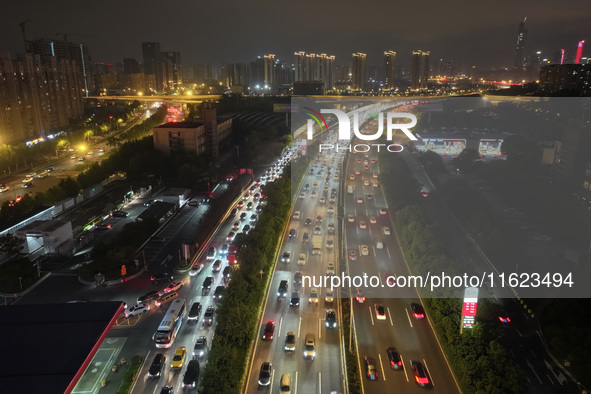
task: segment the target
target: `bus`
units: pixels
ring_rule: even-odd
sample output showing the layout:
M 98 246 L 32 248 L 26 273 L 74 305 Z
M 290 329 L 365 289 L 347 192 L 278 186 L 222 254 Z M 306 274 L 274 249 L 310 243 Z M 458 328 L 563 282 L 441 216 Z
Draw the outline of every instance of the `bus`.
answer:
M 176 336 L 182 325 L 186 310 L 185 301 L 184 299 L 174 299 L 172 302 L 163 319 L 159 325 L 157 331 L 154 333 L 153 338 L 158 348 L 170 348 Z

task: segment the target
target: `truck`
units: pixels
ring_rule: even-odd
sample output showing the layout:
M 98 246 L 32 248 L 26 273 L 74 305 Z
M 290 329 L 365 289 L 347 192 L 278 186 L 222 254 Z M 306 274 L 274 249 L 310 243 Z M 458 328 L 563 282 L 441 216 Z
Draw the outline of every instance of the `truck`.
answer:
M 319 255 L 321 251 L 322 247 L 322 241 L 323 239 L 322 235 L 313 235 L 312 238 L 312 254 L 315 255 Z

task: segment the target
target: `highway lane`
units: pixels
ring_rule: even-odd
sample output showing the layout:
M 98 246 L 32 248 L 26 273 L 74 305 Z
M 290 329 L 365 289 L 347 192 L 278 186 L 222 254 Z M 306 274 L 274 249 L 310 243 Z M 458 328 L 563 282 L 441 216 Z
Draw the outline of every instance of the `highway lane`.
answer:
M 333 302 L 326 302 L 326 288 L 318 287 L 318 304 L 309 302 L 311 286 L 304 285 L 300 289 L 300 306 L 289 306 L 291 293 L 295 288 L 292 274 L 300 270 L 304 275 L 317 276 L 326 275 L 328 262 L 338 263 L 336 246 L 329 249 L 326 244 L 327 238 L 336 241 L 336 235 L 328 235 L 328 223 L 336 224 L 336 213 L 328 214 L 328 208 L 331 204 L 336 211 L 336 203 L 330 204 L 331 189 L 338 189 L 338 181 L 334 181 L 334 171 L 331 175 L 329 182 L 325 182 L 327 168 L 321 169 L 319 161 L 318 166 L 312 166 L 313 174 L 308 173 L 302 182 L 305 198 L 299 198 L 300 191 L 294 188 L 292 192 L 296 200 L 292 213 L 300 211 L 300 219 L 292 219 L 286 230 L 279 254 L 279 260 L 285 251 L 291 251 L 290 263 L 277 262 L 260 324 L 260 332 L 248 377 L 247 392 L 277 391 L 281 375 L 288 372 L 291 376 L 293 393 L 320 393 L 334 391 L 344 392 L 344 373 L 342 361 L 340 317 L 338 321 L 338 329 L 327 329 L 325 325 L 326 309 L 337 309 L 339 293 L 335 292 Z M 272 362 L 274 369 L 273 379 L 268 387 L 258 386 L 258 377 L 261 364 L 266 361 Z M 307 333 L 314 334 L 316 342 L 316 359 L 306 361 L 303 356 L 304 340 Z M 322 230 L 322 247 L 319 256 L 312 253 L 312 240 L 314 229 L 318 225 Z M 262 341 L 262 336 L 265 323 L 269 320 L 276 320 L 276 329 L 273 341 Z M 284 351 L 285 335 L 290 331 L 296 333 L 296 349 L 294 353 Z M 289 284 L 288 296 L 283 299 L 276 296 L 281 280 L 287 280 Z M 298 264 L 299 253 L 305 254 L 307 260 L 305 265 Z M 287 235 L 292 228 L 298 232 L 296 238 L 291 238 Z M 303 241 L 304 233 L 309 233 L 310 241 Z M 313 222 L 309 225 L 305 224 L 307 217 Z M 317 215 L 322 215 L 322 220 L 317 222 Z M 320 203 L 322 196 L 326 202 Z
M 387 178 L 387 174 L 379 174 L 378 164 L 370 162 L 377 159 L 377 153 L 373 153 L 367 157 L 361 153 L 351 155 L 346 173 L 348 177 L 354 174 L 355 180 L 348 178 L 346 182 L 354 187 L 354 193 L 347 195 L 345 199 L 345 215 L 351 214 L 355 215 L 355 223 L 346 222 L 345 227 L 347 249 L 357 249 L 358 261 L 348 260 L 351 275 L 361 275 L 365 272 L 369 274 L 381 276 L 378 289 L 364 289 L 367 298 L 363 305 L 353 301 L 354 320 L 358 354 L 360 361 L 362 384 L 364 393 L 385 392 L 392 389 L 392 385 L 406 392 L 420 392 L 424 389 L 415 383 L 413 373 L 409 363 L 411 359 L 422 362 L 427 368 L 432 388 L 440 392 L 458 393 L 459 391 L 427 319 L 415 319 L 411 317 L 410 303 L 419 302 L 418 295 L 414 289 L 407 289 L 401 292 L 392 291 L 391 296 L 384 291 L 385 274 L 394 275 L 405 275 L 409 274 L 394 232 L 394 227 L 389 214 L 380 215 L 379 208 L 387 208 L 381 185 Z M 401 354 L 405 369 L 396 371 L 389 368 L 386 347 L 395 346 Z M 365 368 L 363 361 L 366 356 L 374 358 L 378 365 L 378 381 L 368 381 L 365 377 Z M 386 311 L 386 320 L 377 320 L 375 304 L 383 305 Z M 367 245 L 370 250 L 368 257 L 360 254 L 360 245 Z M 373 187 L 373 173 L 377 173 L 379 187 Z M 383 226 L 390 227 L 391 235 L 384 235 Z M 376 249 L 378 240 L 384 243 L 384 250 Z M 359 221 L 365 221 L 368 228 L 363 230 L 359 226 Z M 370 216 L 376 217 L 376 223 L 370 223 Z M 372 186 L 363 185 L 367 179 Z M 364 198 L 362 203 L 357 202 L 358 197 Z M 372 200 L 367 198 L 367 194 L 373 194 Z

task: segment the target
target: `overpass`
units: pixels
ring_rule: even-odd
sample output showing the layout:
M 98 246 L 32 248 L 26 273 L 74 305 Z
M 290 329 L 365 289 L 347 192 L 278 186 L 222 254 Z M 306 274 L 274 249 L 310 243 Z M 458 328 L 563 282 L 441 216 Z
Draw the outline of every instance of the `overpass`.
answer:
M 174 105 L 176 104 L 199 103 L 206 101 L 218 101 L 222 95 L 144 95 L 140 96 L 136 95 L 115 96 L 109 95 L 107 96 L 90 96 L 85 99 L 94 99 L 100 101 L 111 101 L 115 100 L 122 101 L 133 101 L 135 100 L 147 102 L 163 102 Z

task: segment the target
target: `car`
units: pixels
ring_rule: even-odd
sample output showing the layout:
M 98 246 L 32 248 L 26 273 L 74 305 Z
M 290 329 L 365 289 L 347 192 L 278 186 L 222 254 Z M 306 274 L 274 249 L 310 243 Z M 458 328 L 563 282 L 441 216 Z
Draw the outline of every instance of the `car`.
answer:
M 366 165 L 362 168 L 365 170 L 369 170 L 370 169 L 369 165 Z
M 367 245 L 360 245 L 360 254 L 364 256 L 368 256 L 369 254 L 369 250 Z
M 172 291 L 176 291 L 180 289 L 183 285 L 183 282 L 181 281 L 175 281 L 177 282 L 172 282 L 164 289 L 164 293 L 167 293 Z
M 300 297 L 299 292 L 295 291 L 294 290 L 291 294 L 290 302 L 290 306 L 299 306 L 300 302 Z
M 34 176 L 33 174 L 30 174 L 26 175 L 22 182 L 23 183 L 28 183 L 33 181 Z
M 312 220 L 309 216 L 308 219 L 307 217 L 304 223 L 306 226 L 310 226 L 312 224 Z
M 326 202 L 326 198 L 323 196 L 322 196 L 319 201 L 320 204 L 325 204 Z
M 163 353 L 159 353 L 155 355 L 151 365 L 149 368 L 148 373 L 148 377 L 151 378 L 159 378 L 161 375 L 166 363 L 166 357 Z
M 230 231 L 226 237 L 226 241 L 232 242 L 235 237 L 235 232 L 231 231 L 231 233 Z
M 304 242 L 308 242 L 310 238 L 309 234 L 308 232 L 304 232 L 302 240 Z
M 313 303 L 317 304 L 318 302 L 318 290 L 315 288 L 311 288 L 310 293 L 309 299 L 309 303 Z
M 288 290 L 288 281 L 286 280 L 282 280 L 279 285 L 277 296 L 280 298 L 284 298 L 287 296 Z
M 289 234 L 289 238 L 295 238 L 297 235 L 297 230 L 295 228 L 291 228 Z
M 250 232 L 251 226 L 249 225 L 245 225 L 242 230 L 242 231 L 244 234 L 248 234 L 249 230 Z
M 331 303 L 334 301 L 333 290 L 332 290 L 329 288 L 327 288 L 325 292 L 325 302 L 327 303 Z
M 422 305 L 417 303 L 413 303 L 412 302 L 411 307 L 413 313 L 413 317 L 416 319 L 421 319 L 425 317 L 425 313 Z
M 373 179 L 378 179 L 379 175 L 377 173 L 373 173 L 372 176 Z
M 229 264 L 235 264 L 237 259 L 237 257 L 235 253 L 228 253 L 228 256 L 227 254 L 226 258 Z
M 222 260 L 218 259 L 217 261 L 216 259 L 212 266 L 212 272 L 216 272 L 216 273 L 220 271 L 221 269 L 222 264 Z
M 254 214 L 253 213 L 250 217 L 250 222 L 253 222 L 257 221 L 258 217 L 258 215 Z
M 403 368 L 403 364 L 402 359 L 399 353 L 396 348 L 392 347 L 388 347 L 386 350 L 390 366 L 393 369 L 398 370 Z
M 369 186 L 370 185 L 368 180 L 364 180 L 363 184 L 365 185 L 363 186 Z
M 332 329 L 336 329 L 337 327 L 336 311 L 329 309 L 327 310 L 326 311 L 326 317 L 325 324 L 327 328 Z
M 261 386 L 266 386 L 270 385 L 271 381 L 272 371 L 272 364 L 269 362 L 263 362 L 260 369 L 258 383 Z
M 347 220 L 350 224 L 351 223 L 355 222 L 355 216 L 353 214 L 349 214 Z
M 416 383 L 423 387 L 425 387 L 430 384 L 428 375 L 426 370 L 424 366 L 419 362 L 411 360 L 410 363 L 411 367 L 413 370 Z
M 153 242 L 163 243 L 166 242 L 166 238 L 162 236 L 154 236 L 150 238 L 150 241 Z
M 304 191 L 308 191 L 310 188 L 310 184 L 308 183 L 306 183 L 303 189 Z
M 376 160 L 375 159 L 371 159 L 373 160 L 370 160 L 371 165 L 372 164 L 376 164 Z
M 218 285 L 215 290 L 214 293 L 213 297 L 214 301 L 215 301 L 219 302 L 221 299 L 225 290 L 225 286 L 223 285 Z
M 355 170 L 354 173 L 356 175 L 360 175 L 361 171 L 359 170 Z
M 387 210 L 384 208 L 380 208 L 378 212 L 379 212 L 379 215 L 385 215 L 387 214 Z
M 183 387 L 188 389 L 195 388 L 199 375 L 200 368 L 199 361 L 195 360 L 191 360 L 188 364 L 183 379 Z
M 260 197 L 260 193 L 255 193 L 253 197 L 253 200 L 258 200 Z
M 284 347 L 284 351 L 295 351 L 296 343 L 296 334 L 293 332 L 287 332 L 285 339 Z
M 171 275 L 167 273 L 158 273 L 160 274 L 155 274 L 151 275 L 151 279 L 150 277 L 152 283 L 157 284 L 160 282 L 164 281 L 168 281 L 173 279 L 172 275 Z
M 282 256 L 281 258 L 281 262 L 284 263 L 289 263 L 291 258 L 291 252 L 289 251 L 285 251 Z
M 215 307 L 213 306 L 209 306 L 206 310 L 203 317 L 203 325 L 206 325 L 211 326 L 213 322 L 213 319 L 215 311 Z
M 216 252 L 216 248 L 212 246 L 208 249 L 208 251 L 206 257 L 207 260 L 213 260 L 215 258 Z
M 335 266 L 333 262 L 328 262 L 327 265 L 327 275 L 335 275 Z
M 329 200 L 330 203 L 333 204 L 334 204 L 336 200 L 334 196 L 331 196 Z
M 84 161 L 85 159 L 85 157 L 79 157 L 78 160 L 80 162 Z
M 302 272 L 300 271 L 296 271 L 294 274 L 293 281 L 295 286 L 297 287 L 301 286 L 302 282 Z
M 198 302 L 194 302 L 188 314 L 188 320 L 191 321 L 196 322 L 199 318 L 201 313 L 202 307 L 202 305 Z
M 316 198 L 317 197 L 317 193 L 314 189 L 310 194 L 311 199 L 312 198 Z
M 383 249 L 384 247 L 384 245 L 382 241 L 376 241 L 376 249 Z
M 306 196 L 305 193 L 303 193 L 303 192 L 299 194 L 299 199 L 305 199 Z
M 307 258 L 306 254 L 302 253 L 300 253 L 298 259 L 298 265 L 305 265 L 306 263 Z
M 236 208 L 242 208 L 244 205 L 244 201 L 239 201 L 236 206 L 238 207 Z
M 322 231 L 320 226 L 316 226 L 314 229 L 313 234 L 316 235 L 321 235 Z
M 187 204 L 192 207 L 198 207 L 200 204 L 201 203 L 197 200 L 190 200 Z M 233 216 L 237 213 L 235 211 L 233 215 L 232 214 L 232 213 L 229 215 Z
M 265 325 L 264 332 L 262 338 L 263 340 L 270 341 L 273 339 L 275 328 L 275 321 L 273 320 L 268 320 Z
M 316 355 L 315 340 L 315 336 L 311 333 L 307 333 L 305 337 L 304 347 L 304 351 L 303 353 L 304 359 L 309 359 L 314 360 Z
M 372 380 L 378 380 L 378 373 L 376 367 L 376 360 L 370 357 L 364 357 L 365 364 L 366 374 L 367 379 Z
M 241 213 L 239 217 L 241 221 L 244 221 L 246 219 L 247 215 L 244 211 L 243 213 Z
M 363 197 L 357 197 L 356 200 L 357 203 L 362 204 L 364 201 Z
M 46 170 L 44 171 L 49 173 L 54 171 L 54 168 L 53 167 L 49 167 L 45 169 Z
M 160 394 L 172 394 L 174 393 L 174 389 L 173 386 L 169 385 L 166 385 L 162 387 L 160 391 Z
M 212 286 L 214 280 L 213 276 L 209 276 L 205 278 L 202 285 L 202 295 L 204 295 L 208 294 L 210 289 L 211 289 L 211 284 Z
M 502 311 L 499 311 L 498 316 L 499 321 L 503 323 L 510 323 L 511 321 L 509 317 L 505 311 L 504 310 L 500 310 Z
M 138 315 L 141 315 L 150 309 L 149 305 L 147 304 L 139 303 L 134 306 L 130 308 L 124 310 L 124 316 L 127 318 Z
M 329 249 L 333 249 L 334 245 L 334 240 L 332 239 L 327 239 L 326 246 Z
M 375 216 L 371 216 L 370 215 L 369 220 L 371 224 L 376 224 L 377 222 L 377 218 Z
M 383 305 L 379 304 L 374 304 L 374 307 L 376 315 L 376 319 L 379 320 L 386 320 L 386 311 Z
M 329 223 L 327 229 L 328 233 L 330 234 L 334 234 L 335 230 L 335 228 L 334 223 Z
M 144 295 L 137 298 L 137 303 L 140 304 L 148 305 L 160 297 L 161 294 L 157 291 L 150 291 Z
M 355 180 L 355 175 L 353 174 L 352 173 L 349 177 L 350 180 Z
M 391 235 L 391 231 L 389 227 L 385 226 L 383 227 L 382 228 L 383 234 L 387 236 Z
M 379 187 L 379 183 L 378 182 L 374 180 L 372 183 L 372 186 L 375 188 Z
M 128 212 L 120 210 L 117 210 L 112 212 L 112 216 L 115 217 L 126 218 L 129 214 Z
M 33 184 L 34 183 L 30 181 L 25 183 L 22 186 L 22 188 L 30 188 L 34 186 Z
M 224 269 L 222 274 L 224 279 L 229 279 L 231 276 L 232 267 L 228 265 L 224 268 Z
M 187 351 L 186 347 L 182 346 L 181 346 L 176 349 L 171 364 L 171 368 L 174 369 L 182 369 L 186 356 Z
M 0 184 L 0 192 L 4 192 L 9 190 L 10 188 L 11 187 L 7 184 Z
M 78 157 L 76 155 L 72 155 L 71 158 L 71 159 L 75 159 Z
M 362 229 L 366 229 L 367 227 L 367 225 L 365 221 L 359 221 L 359 228 Z
M 321 215 L 317 215 L 316 219 L 316 223 L 317 221 L 318 223 L 322 222 L 323 219 Z
M 299 220 L 301 216 L 301 212 L 299 211 L 295 211 L 292 217 L 295 220 Z
M 356 261 L 357 259 L 357 254 L 355 250 L 354 249 L 350 249 L 349 252 L 349 259 L 353 261 Z

